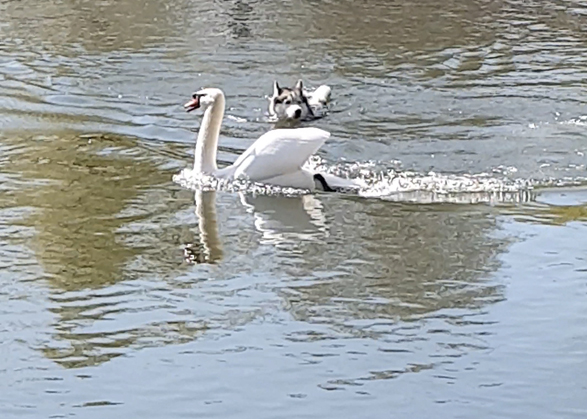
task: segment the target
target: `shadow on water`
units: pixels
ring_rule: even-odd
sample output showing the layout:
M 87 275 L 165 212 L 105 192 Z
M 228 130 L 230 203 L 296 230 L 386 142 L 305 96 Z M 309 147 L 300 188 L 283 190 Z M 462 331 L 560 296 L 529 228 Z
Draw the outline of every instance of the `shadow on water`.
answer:
M 249 3 L 257 3 L 256 1 L 250 2 L 238 0 L 235 1 L 231 1 L 232 5 L 228 13 L 229 18 L 227 24 L 231 31 L 232 35 L 236 38 L 249 38 L 253 36 L 249 24 L 251 17 L 255 10 Z
M 214 263 L 226 279 L 246 277 L 250 288 L 272 288 L 295 318 L 308 324 L 328 324 L 334 334 L 364 335 L 393 334 L 392 329 L 370 333 L 364 321 L 400 321 L 436 315 L 447 309 L 474 309 L 502 299 L 500 287 L 484 281 L 497 266 L 495 255 L 505 250 L 506 242 L 490 238 L 497 226 L 491 207 L 438 205 L 423 207 L 334 195 L 306 195 L 295 197 L 276 197 L 220 193 L 220 209 L 216 209 L 217 192 L 198 192 L 194 195 L 170 184 L 171 173 L 158 167 L 166 158 L 147 156 L 134 140 L 123 137 L 57 135 L 3 138 L 7 153 L 2 172 L 16 175 L 24 188 L 15 188 L 2 196 L 2 207 L 31 208 L 19 223 L 35 230 L 28 242 L 43 270 L 42 278 L 49 286 L 50 311 L 55 315 L 54 336 L 42 349 L 46 356 L 67 367 L 96 365 L 131 349 L 190 341 L 209 328 L 230 327 L 222 317 L 211 318 L 205 308 L 187 309 L 185 317 L 171 314 L 191 307 L 191 298 L 203 299 L 208 285 L 197 286 L 197 280 L 219 277 L 213 266 L 185 264 L 181 256 L 181 243 L 199 243 L 204 257 L 199 262 Z M 181 289 L 188 294 L 178 300 L 168 297 Z M 150 321 L 132 314 L 148 310 Z M 306 337 L 298 334 L 291 339 L 315 339 L 312 333 Z M 228 308 L 232 297 L 222 294 Z M 119 318 L 120 325 L 106 321 Z
M 541 190 L 537 196 L 536 202 L 519 208 L 510 208 L 504 212 L 514 217 L 519 222 L 527 222 L 536 224 L 562 226 L 572 223 L 577 222 L 581 223 L 587 221 L 587 190 L 584 186 L 573 188 L 554 188 Z
M 192 239 L 191 225 L 172 213 L 186 206 L 177 196 L 183 194 L 169 184 L 170 173 L 157 167 L 165 160 L 146 156 L 133 140 L 114 136 L 87 135 L 80 137 L 66 134 L 3 138 L 2 142 L 6 149 L 3 173 L 8 176 L 14 175 L 21 186 L 5 192 L 0 201 L 2 207 L 32 209 L 17 223 L 35 231 L 28 244 L 43 269 L 42 277 L 50 288 L 52 311 L 56 316 L 56 341 L 69 341 L 71 347 L 60 349 L 46 348 L 47 356 L 69 366 L 79 366 L 104 361 L 101 356 L 91 356 L 99 348 L 114 348 L 142 345 L 139 341 L 149 335 L 156 340 L 157 325 L 100 333 L 75 332 L 80 325 L 107 319 L 122 308 L 139 288 L 118 286 L 128 281 L 155 277 L 159 279 L 174 278 L 186 269 L 179 258 L 178 241 Z M 114 353 L 104 356 L 107 360 Z
M 433 368 L 438 363 L 449 365 L 457 358 L 474 350 L 487 349 L 484 336 L 491 323 L 484 319 L 485 307 L 504 300 L 504 285 L 492 279 L 492 273 L 500 267 L 498 255 L 506 251 L 511 242 L 495 235 L 499 227 L 496 215 L 501 211 L 486 206 L 430 205 L 425 207 L 329 195 L 307 195 L 295 197 L 279 197 L 240 195 L 240 202 L 253 217 L 248 221 L 259 235 L 252 239 L 246 227 L 225 229 L 224 235 L 216 230 L 229 215 L 220 214 L 229 210 L 225 204 L 216 212 L 212 210 L 217 192 L 204 192 L 205 204 L 197 191 L 196 203 L 205 206 L 205 211 L 197 210 L 200 225 L 207 228 L 206 234 L 199 234 L 203 248 L 216 250 L 215 255 L 219 254 L 217 244 L 222 243 L 225 260 L 213 259 L 223 271 L 247 278 L 245 284 L 233 285 L 237 289 L 245 288 L 251 293 L 269 289 L 282 300 L 281 306 L 302 326 L 285 334 L 285 339 L 296 344 L 345 339 L 370 339 L 380 342 L 383 352 L 398 353 L 418 352 L 422 344 L 435 346 L 435 359 L 418 365 L 414 364 L 392 370 L 373 370 L 368 374 L 358 374 L 347 383 L 326 381 L 325 388 L 340 389 L 349 384 L 396 377 L 402 374 Z M 230 260 L 232 254 L 247 255 L 246 260 Z M 230 209 L 233 214 L 241 210 L 234 201 Z M 262 311 L 257 314 L 268 321 L 268 312 Z M 263 256 L 263 266 L 254 261 Z
M 21 175 L 22 181 L 45 183 L 33 193 L 20 194 L 15 191 L 13 199 L 16 205 L 36 208 L 35 213 L 25 221 L 34 227 L 38 233 L 34 242 L 35 251 L 51 279 L 51 284 L 62 290 L 71 290 L 103 287 L 118 281 L 121 276 L 121 268 L 129 260 L 137 256 L 140 250 L 125 246 L 117 236 L 117 230 L 124 225 L 148 217 L 138 208 L 123 215 L 123 210 L 139 200 L 142 186 L 154 186 L 168 183 L 164 173 L 158 171 L 155 165 L 143 159 L 136 158 L 137 150 L 128 150 L 130 143 L 123 138 L 116 137 L 115 141 L 103 143 L 104 137 L 77 138 L 72 136 L 49 135 L 14 140 L 24 145 L 13 157 L 7 169 Z M 130 153 L 126 158 L 119 153 L 125 149 Z
M 41 38 L 43 43 L 36 46 L 39 52 L 45 50 L 54 51 L 65 57 L 78 55 L 80 47 L 89 52 L 108 52 L 129 49 L 135 50 L 159 44 L 161 39 L 167 38 L 171 42 L 180 35 L 174 28 L 182 26 L 187 28 L 190 23 L 183 12 L 193 3 L 183 1 L 166 4 L 148 1 L 130 2 L 104 2 L 100 5 L 86 1 L 58 1 L 40 2 L 32 0 L 26 0 L 19 2 L 6 2 L 0 8 L 8 17 L 8 25 L 9 40 L 15 41 Z M 149 28 L 149 36 L 145 36 L 144 29 Z
M 8 360 L 0 390 L 0 408 L 20 416 L 236 417 L 244 405 L 262 406 L 252 416 L 380 415 L 392 405 L 399 416 L 461 416 L 536 416 L 584 405 L 579 370 L 583 332 L 584 256 L 579 253 L 587 199 L 574 192 L 535 190 L 504 202 L 501 180 L 537 181 L 540 186 L 582 183 L 585 169 L 584 81 L 586 77 L 585 5 L 577 3 L 508 1 L 388 2 L 313 1 L 118 1 L 0 1 L 0 233 L 0 341 Z M 181 110 L 182 98 L 201 85 L 216 85 L 226 90 L 228 106 L 219 159 L 228 163 L 269 127 L 264 115 L 273 78 L 290 83 L 301 77 L 310 88 L 325 83 L 333 87 L 332 111 L 314 124 L 334 134 L 318 156 L 333 171 L 347 164 L 371 179 L 381 171 L 383 189 L 391 189 L 389 200 L 328 194 L 281 197 L 181 189 L 170 178 L 189 163 L 196 123 Z M 455 179 L 475 188 L 466 205 L 452 205 L 463 197 L 449 188 Z M 428 181 L 428 197 L 408 186 Z M 548 399 L 563 382 L 565 401 Z M 251 371 L 261 384 L 251 387 Z
M 332 314 L 341 312 L 341 318 L 416 318 L 447 308 L 473 308 L 502 299 L 498 286 L 485 285 L 485 278 L 499 266 L 495 256 L 507 249 L 508 243 L 491 236 L 498 226 L 493 209 L 482 206 L 465 208 L 452 205 L 432 205 L 425 207 L 335 196 L 307 195 L 295 197 L 252 196 L 240 193 L 240 202 L 253 217 L 252 223 L 258 234 L 257 246 L 274 248 L 277 264 L 265 266 L 273 274 L 284 273 L 293 278 L 298 278 L 303 285 L 297 286 L 296 281 L 288 282 L 286 288 L 299 295 L 298 304 L 289 304 L 299 318 L 313 323 L 311 311 L 327 310 L 330 301 L 332 312 L 324 316 L 330 322 L 335 320 Z M 214 249 L 214 262 L 229 266 L 231 261 L 220 261 L 218 244 L 223 240 L 218 231 L 217 216 L 213 203 L 217 192 L 196 192 L 200 228 L 204 227 L 207 231 L 200 235 L 203 248 Z M 239 240 L 239 232 L 230 230 L 224 241 L 228 244 Z M 383 299 L 381 304 L 369 304 L 379 298 Z

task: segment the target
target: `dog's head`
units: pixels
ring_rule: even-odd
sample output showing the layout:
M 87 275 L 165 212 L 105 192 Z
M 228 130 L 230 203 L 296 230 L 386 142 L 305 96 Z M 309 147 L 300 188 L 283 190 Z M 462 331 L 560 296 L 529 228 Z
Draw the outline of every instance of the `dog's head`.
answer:
M 307 118 L 312 115 L 312 111 L 308 104 L 308 100 L 304 94 L 302 80 L 299 80 L 293 89 L 286 87 L 280 87 L 277 81 L 274 82 L 273 90 L 273 94 L 269 99 L 269 115 L 279 120 L 302 120 Z

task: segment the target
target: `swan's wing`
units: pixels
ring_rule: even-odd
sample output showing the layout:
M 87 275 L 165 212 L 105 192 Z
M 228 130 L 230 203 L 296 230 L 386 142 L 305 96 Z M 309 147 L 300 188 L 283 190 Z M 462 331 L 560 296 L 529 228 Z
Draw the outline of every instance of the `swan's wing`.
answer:
M 315 188 L 315 184 L 314 180 L 313 173 L 303 169 L 297 170 L 297 171 L 268 178 L 263 179 L 262 182 L 267 184 L 284 187 L 307 189 L 311 190 Z
M 329 132 L 313 127 L 292 129 L 278 129 L 270 131 L 264 134 L 239 157 L 234 164 L 234 177 L 246 176 L 252 181 L 260 181 L 298 171 L 308 159 L 312 155 L 321 147 L 330 136 Z

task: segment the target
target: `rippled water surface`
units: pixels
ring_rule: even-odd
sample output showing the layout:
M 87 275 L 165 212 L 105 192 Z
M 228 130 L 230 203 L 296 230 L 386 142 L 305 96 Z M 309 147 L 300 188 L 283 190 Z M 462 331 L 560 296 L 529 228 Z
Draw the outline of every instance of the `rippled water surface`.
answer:
M 0 0 L 0 418 L 208 417 L 237 418 L 384 417 L 583 418 L 587 416 L 587 190 L 585 185 L 587 141 L 587 4 L 575 1 L 450 1 L 446 2 L 320 1 L 130 1 Z M 273 79 L 290 86 L 301 76 L 310 88 L 326 83 L 334 90 L 329 115 L 311 124 L 329 130 L 333 135 L 311 163 L 329 171 L 363 178 L 370 187 L 360 195 L 326 194 L 307 195 L 253 194 L 240 190 L 200 191 L 180 172 L 191 165 L 198 115 L 184 113 L 181 105 L 201 86 L 219 86 L 226 92 L 228 109 L 220 139 L 220 163 L 227 164 L 271 126 L 265 113 Z

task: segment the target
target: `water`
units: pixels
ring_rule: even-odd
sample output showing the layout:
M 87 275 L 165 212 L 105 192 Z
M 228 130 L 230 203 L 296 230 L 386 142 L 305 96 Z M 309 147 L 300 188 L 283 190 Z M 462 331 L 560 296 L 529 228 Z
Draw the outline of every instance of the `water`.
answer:
M 205 417 L 442 417 L 583 418 L 587 413 L 586 350 L 587 194 L 585 187 L 585 80 L 587 73 L 586 5 L 579 2 L 424 2 L 234 1 L 174 2 L 128 1 L 74 2 L 26 0 L 0 3 L 0 414 L 1 418 Z M 226 92 L 228 108 L 218 157 L 227 164 L 271 126 L 265 114 L 273 79 L 292 85 L 299 76 L 313 88 L 326 82 L 334 91 L 329 116 L 313 123 L 333 134 L 312 163 L 328 171 L 361 177 L 370 187 L 360 195 L 247 193 L 240 187 L 201 192 L 179 174 L 190 165 L 198 119 L 181 108 L 191 92 L 203 86 L 219 86 Z

